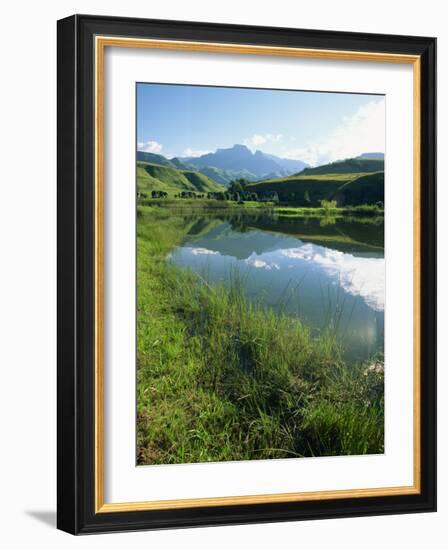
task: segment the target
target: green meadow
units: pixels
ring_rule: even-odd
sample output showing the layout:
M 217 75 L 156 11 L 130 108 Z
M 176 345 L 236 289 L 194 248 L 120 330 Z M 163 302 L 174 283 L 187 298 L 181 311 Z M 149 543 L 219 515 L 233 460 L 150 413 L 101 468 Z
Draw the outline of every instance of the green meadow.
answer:
M 171 263 L 166 259 L 183 241 L 188 234 L 200 235 L 213 229 L 217 216 L 207 214 L 232 215 L 238 210 L 253 218 L 253 228 L 265 211 L 284 220 L 283 233 L 287 234 L 291 225 L 288 218 L 310 214 L 322 219 L 317 225 L 313 223 L 309 230 L 314 240 L 334 238 L 328 227 L 334 217 L 353 215 L 366 221 L 356 235 L 342 235 L 340 245 L 355 244 L 375 228 L 376 221 L 382 214 L 381 206 L 369 205 L 357 211 L 355 206 L 343 210 L 331 203 L 314 208 L 246 201 L 242 204 L 229 201 L 197 199 L 175 199 L 169 197 L 161 200 L 140 199 L 137 212 L 137 464 L 165 464 L 218 461 L 384 453 L 384 380 L 382 355 L 375 355 L 364 361 L 347 364 L 340 341 L 331 326 L 316 333 L 302 319 L 272 309 L 246 297 L 239 271 L 230 273 L 228 284 L 212 284 L 199 274 Z M 204 184 L 184 173 L 167 175 L 165 191 L 173 195 L 179 194 L 179 187 L 205 192 Z M 138 189 L 148 191 L 154 186 L 160 187 L 161 172 L 138 163 Z M 342 173 L 341 179 L 333 178 L 339 187 L 350 183 Z M 201 225 L 197 220 L 197 212 L 202 212 Z
M 196 171 L 184 170 L 179 170 L 171 167 L 145 162 L 137 162 L 137 189 L 140 191 L 150 191 L 155 190 L 167 192 L 171 197 L 183 190 L 196 192 L 200 193 L 221 191 L 222 187 L 218 184 L 203 174 Z

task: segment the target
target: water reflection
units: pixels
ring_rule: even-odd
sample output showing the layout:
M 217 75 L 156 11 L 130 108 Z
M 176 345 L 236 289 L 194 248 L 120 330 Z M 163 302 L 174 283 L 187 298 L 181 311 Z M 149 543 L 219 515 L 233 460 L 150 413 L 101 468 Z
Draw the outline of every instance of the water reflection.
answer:
M 223 217 L 201 218 L 192 221 L 190 231 L 182 244 L 171 255 L 171 260 L 179 266 L 191 269 L 212 283 L 229 284 L 231 277 L 237 273 L 248 297 L 262 307 L 270 307 L 292 316 L 299 316 L 317 331 L 330 327 L 336 331 L 343 344 L 347 359 L 352 360 L 364 359 L 383 349 L 384 329 L 384 291 L 385 279 L 383 237 L 383 226 L 381 221 L 368 220 L 367 223 L 347 220 L 322 224 L 320 219 L 240 216 L 236 218 L 221 219 Z

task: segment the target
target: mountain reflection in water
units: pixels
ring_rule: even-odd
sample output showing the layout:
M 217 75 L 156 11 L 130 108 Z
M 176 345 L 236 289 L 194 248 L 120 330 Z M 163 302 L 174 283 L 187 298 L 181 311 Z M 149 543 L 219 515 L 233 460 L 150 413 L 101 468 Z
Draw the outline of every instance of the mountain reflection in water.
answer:
M 197 217 L 183 243 L 170 254 L 170 261 L 181 267 L 191 269 L 212 284 L 229 285 L 236 272 L 247 296 L 261 307 L 269 307 L 286 314 L 299 317 L 316 331 L 331 328 L 336 331 L 348 360 L 361 360 L 383 350 L 384 332 L 385 267 L 383 241 L 384 227 L 382 221 L 331 220 L 329 224 L 318 218 L 286 218 L 266 216 L 228 217 Z

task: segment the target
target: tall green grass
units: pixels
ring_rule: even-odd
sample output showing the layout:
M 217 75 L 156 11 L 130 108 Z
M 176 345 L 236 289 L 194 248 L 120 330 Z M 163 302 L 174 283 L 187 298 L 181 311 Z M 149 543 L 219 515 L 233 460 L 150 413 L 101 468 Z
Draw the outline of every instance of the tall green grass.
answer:
M 184 216 L 168 214 L 165 209 L 139 208 L 138 222 L 137 423 L 138 464 L 151 464 L 279 458 L 383 452 L 383 375 L 381 369 L 368 369 L 365 364 L 348 367 L 343 363 L 341 350 L 331 330 L 314 337 L 309 328 L 301 322 L 247 300 L 237 273 L 232 275 L 230 286 L 212 286 L 192 272 L 178 268 L 167 261 L 167 255 L 181 240 L 194 222 Z

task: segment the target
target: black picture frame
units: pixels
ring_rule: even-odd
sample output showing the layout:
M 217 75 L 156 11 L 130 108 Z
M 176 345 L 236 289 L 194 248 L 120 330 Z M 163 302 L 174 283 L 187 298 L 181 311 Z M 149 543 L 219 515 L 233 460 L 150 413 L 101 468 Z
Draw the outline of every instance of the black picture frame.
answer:
M 298 520 L 425 512 L 436 511 L 436 159 L 436 42 L 435 38 L 201 23 L 77 15 L 58 21 L 58 173 L 58 383 L 57 416 L 58 420 L 57 527 L 73 534 Z M 95 513 L 95 458 L 94 297 L 95 227 L 94 61 L 93 46 L 97 35 L 285 47 L 415 55 L 421 59 L 421 171 L 420 178 L 421 209 L 421 313 L 420 317 L 421 351 L 421 408 L 420 425 L 421 489 L 419 494 L 204 507 Z

